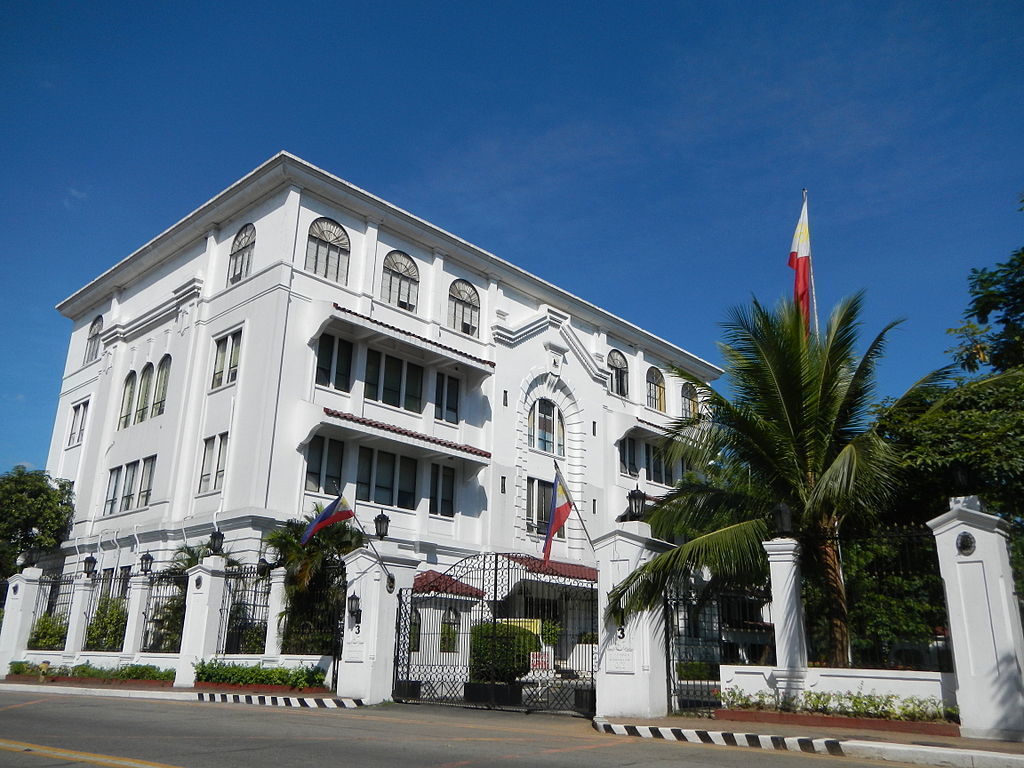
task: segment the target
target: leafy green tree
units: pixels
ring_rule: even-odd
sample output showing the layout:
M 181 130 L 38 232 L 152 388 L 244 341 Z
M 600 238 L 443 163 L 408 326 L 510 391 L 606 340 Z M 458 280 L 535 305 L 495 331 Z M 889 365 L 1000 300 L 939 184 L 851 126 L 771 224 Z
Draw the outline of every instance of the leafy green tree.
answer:
M 23 465 L 18 465 L 0 477 L 0 577 L 8 577 L 17 571 L 17 556 L 28 549 L 56 551 L 68 534 L 74 511 L 74 497 L 71 482 L 52 478 L 43 470 L 27 470 Z
M 731 397 L 708 388 L 705 413 L 672 422 L 664 450 L 690 467 L 705 470 L 699 475 L 691 473 L 654 505 L 648 517 L 657 535 L 683 537 L 684 542 L 640 567 L 610 592 L 609 613 L 621 615 L 658 606 L 668 585 L 706 566 L 721 581 L 763 582 L 766 565 L 761 543 L 771 531 L 770 521 L 783 504 L 791 515 L 793 534 L 802 541 L 806 564 L 820 572 L 828 600 L 829 663 L 838 667 L 849 664 L 848 604 L 837 543 L 837 535 L 848 518 L 868 518 L 884 505 L 897 486 L 898 456 L 875 429 L 871 411 L 876 366 L 893 323 L 885 327 L 859 356 L 856 351 L 863 296 L 859 293 L 837 304 L 823 333 L 807 334 L 799 307 L 790 300 L 771 310 L 758 303 L 732 310 L 724 324 L 725 340 L 720 346 Z M 684 370 L 675 369 L 676 377 L 703 385 Z M 924 379 L 923 384 L 942 379 L 942 373 Z

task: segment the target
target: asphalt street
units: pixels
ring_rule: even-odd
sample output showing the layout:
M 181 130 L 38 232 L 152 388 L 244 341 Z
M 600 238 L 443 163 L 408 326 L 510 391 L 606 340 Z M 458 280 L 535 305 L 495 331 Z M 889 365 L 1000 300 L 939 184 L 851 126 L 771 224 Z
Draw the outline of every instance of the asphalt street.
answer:
M 747 768 L 753 760 L 768 768 L 811 767 L 815 762 L 834 766 L 879 765 L 875 763 L 795 753 L 767 753 L 743 748 L 715 747 L 602 735 L 594 731 L 587 719 L 423 706 L 390 705 L 352 710 L 306 710 L 218 704 L 0 692 L 0 765 L 4 768 L 63 768 L 100 765 L 121 768 L 281 768 L 285 766 L 329 766 L 431 768 L 494 768 L 503 764 L 602 768 L 606 766 L 715 766 Z

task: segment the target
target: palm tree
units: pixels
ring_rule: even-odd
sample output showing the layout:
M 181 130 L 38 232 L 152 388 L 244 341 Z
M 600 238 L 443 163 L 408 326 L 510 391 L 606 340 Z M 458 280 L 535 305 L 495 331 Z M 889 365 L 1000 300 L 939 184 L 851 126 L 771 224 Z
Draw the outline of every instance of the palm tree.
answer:
M 823 333 L 807 334 L 800 308 L 790 300 L 770 311 L 754 299 L 752 306 L 733 309 L 724 324 L 725 340 L 720 344 L 732 397 L 708 389 L 704 413 L 675 420 L 668 430 L 664 449 L 674 459 L 682 459 L 688 468 L 703 468 L 699 475 L 691 473 L 653 505 L 648 518 L 657 536 L 682 538 L 684 542 L 639 568 L 610 592 L 609 614 L 616 617 L 658 606 L 667 587 L 681 577 L 707 567 L 721 582 L 763 583 L 767 567 L 761 543 L 769 534 L 774 513 L 784 508 L 792 515 L 792 533 L 802 542 L 806 563 L 819 570 L 829 599 L 830 663 L 838 667 L 850 664 L 846 598 L 837 538 L 844 521 L 851 516 L 870 518 L 891 495 L 897 485 L 898 459 L 875 429 L 872 411 L 875 369 L 888 333 L 897 323 L 888 324 L 859 357 L 855 351 L 863 299 L 860 293 L 837 304 Z M 944 369 L 920 381 L 914 388 L 941 381 L 949 372 Z M 672 370 L 678 378 L 702 384 L 681 369 Z M 902 397 L 889 407 L 901 407 Z

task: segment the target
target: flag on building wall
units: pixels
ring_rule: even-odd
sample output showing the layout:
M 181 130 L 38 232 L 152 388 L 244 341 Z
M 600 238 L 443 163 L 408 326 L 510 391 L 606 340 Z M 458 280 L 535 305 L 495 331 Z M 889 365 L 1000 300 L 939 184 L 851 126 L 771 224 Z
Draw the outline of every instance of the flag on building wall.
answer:
M 548 522 L 548 527 L 545 540 L 543 552 L 545 562 L 549 561 L 552 541 L 557 532 L 564 526 L 570 514 L 572 507 L 572 500 L 568 489 L 556 464 Z
M 789 266 L 795 270 L 794 298 L 800 307 L 803 314 L 805 328 L 809 327 L 811 311 L 812 280 L 811 273 L 811 252 L 810 248 L 807 203 L 807 189 L 803 193 L 803 204 L 799 220 L 794 233 L 789 256 Z
M 308 525 L 301 538 L 300 542 L 303 546 L 319 531 L 333 524 L 355 517 L 355 513 L 343 496 L 339 496 L 324 508 L 322 512 Z

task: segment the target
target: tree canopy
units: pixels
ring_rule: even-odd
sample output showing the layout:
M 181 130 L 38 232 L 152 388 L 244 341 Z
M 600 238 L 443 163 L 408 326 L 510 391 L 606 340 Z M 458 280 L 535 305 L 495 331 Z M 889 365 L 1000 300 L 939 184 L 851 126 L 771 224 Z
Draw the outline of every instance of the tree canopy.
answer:
M 0 477 L 0 576 L 6 577 L 16 572 L 18 555 L 29 549 L 48 551 L 56 550 L 68 534 L 74 511 L 74 495 L 70 481 L 51 478 L 44 470 L 30 470 L 19 464 Z

